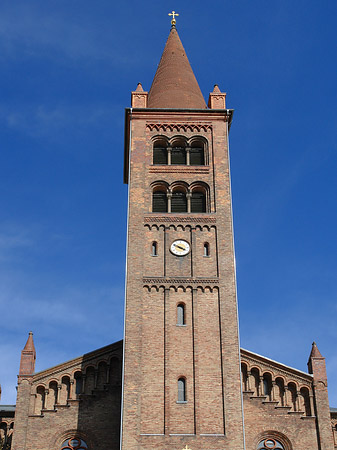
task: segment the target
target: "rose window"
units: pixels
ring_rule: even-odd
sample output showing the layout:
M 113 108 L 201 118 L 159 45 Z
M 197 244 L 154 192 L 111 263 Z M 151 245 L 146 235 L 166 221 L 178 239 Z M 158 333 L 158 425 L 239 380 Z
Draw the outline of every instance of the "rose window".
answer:
M 82 439 L 76 438 L 73 438 L 65 440 L 62 444 L 61 449 L 62 450 L 88 450 L 88 447 L 86 443 Z
M 260 442 L 257 448 L 259 450 L 284 450 L 284 446 L 278 441 L 272 438 L 268 438 Z

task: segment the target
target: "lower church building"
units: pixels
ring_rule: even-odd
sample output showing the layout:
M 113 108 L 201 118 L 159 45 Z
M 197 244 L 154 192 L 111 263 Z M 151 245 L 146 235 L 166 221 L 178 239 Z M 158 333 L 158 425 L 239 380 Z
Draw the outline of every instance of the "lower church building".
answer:
M 173 19 L 170 33 L 150 90 L 145 93 L 140 82 L 131 95 L 131 107 L 125 110 L 125 149 L 124 180 L 129 186 L 125 323 L 125 339 L 38 373 L 34 373 L 36 354 L 31 332 L 21 355 L 16 407 L 0 406 L 0 449 L 27 450 L 245 450 L 332 450 L 337 448 L 337 409 L 329 408 L 325 359 L 313 342 L 306 373 L 239 347 L 228 137 L 234 111 L 226 108 L 226 96 L 216 84 L 206 104 L 179 37 Z

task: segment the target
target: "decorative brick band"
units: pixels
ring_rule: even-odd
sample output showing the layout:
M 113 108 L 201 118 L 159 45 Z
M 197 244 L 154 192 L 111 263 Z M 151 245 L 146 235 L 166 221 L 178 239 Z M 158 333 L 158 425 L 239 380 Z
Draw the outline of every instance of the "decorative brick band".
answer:
M 174 216 L 170 214 L 171 215 L 165 216 L 145 216 L 144 219 L 144 223 L 152 223 L 156 222 L 163 223 L 174 223 L 178 222 L 186 224 L 187 223 L 199 223 L 201 224 L 206 223 L 206 224 L 210 223 L 215 224 L 216 222 L 216 218 L 214 217 L 203 217 L 197 216 L 199 217 L 183 216 Z
M 211 131 L 212 129 L 212 125 L 210 124 L 190 123 L 148 123 L 146 126 L 148 130 L 153 131 L 153 130 L 160 131 L 160 130 L 165 131 L 178 131 L 176 132 L 182 131 L 186 132 L 189 131 L 194 132 L 198 132 L 205 131 L 203 132 Z
M 217 286 L 219 282 L 218 278 L 210 279 L 206 279 L 184 278 L 143 278 L 143 283 L 146 284 L 160 284 L 158 285 L 165 284 L 163 285 L 174 284 L 187 285 L 191 284 L 196 285 L 194 284 L 201 285 L 208 285 Z

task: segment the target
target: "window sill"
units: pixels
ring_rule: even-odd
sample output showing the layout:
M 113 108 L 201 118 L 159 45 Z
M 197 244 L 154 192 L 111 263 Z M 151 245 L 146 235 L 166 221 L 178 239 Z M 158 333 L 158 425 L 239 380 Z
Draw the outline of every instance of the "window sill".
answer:
M 203 255 L 204 258 L 210 258 L 210 255 Z
M 151 257 L 158 257 L 160 255 L 151 255 Z
M 176 324 L 177 327 L 185 327 L 188 325 L 184 324 Z
M 177 404 L 187 404 L 187 401 L 176 401 Z

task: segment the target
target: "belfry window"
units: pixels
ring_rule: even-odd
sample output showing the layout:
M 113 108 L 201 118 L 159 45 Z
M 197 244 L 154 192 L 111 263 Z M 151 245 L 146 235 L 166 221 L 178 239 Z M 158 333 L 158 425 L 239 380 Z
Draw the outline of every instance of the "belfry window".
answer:
M 182 326 L 185 325 L 185 308 L 184 304 L 179 304 L 177 307 L 177 324 L 178 326 Z
M 170 140 L 175 142 L 170 143 L 168 138 L 162 136 L 158 136 L 155 141 L 153 147 L 153 165 L 190 165 L 192 166 L 205 165 L 206 158 L 205 153 L 205 149 L 206 145 L 204 141 L 198 138 L 191 138 L 192 142 L 190 146 L 187 139 L 182 137 L 174 137 Z
M 179 190 L 172 192 L 171 205 L 171 212 L 180 213 L 188 212 L 187 211 L 187 200 L 186 193 L 183 191 Z
M 204 165 L 204 151 L 203 146 L 201 143 L 197 143 L 195 147 L 194 145 L 189 149 L 190 157 L 190 165 Z
M 193 193 L 192 191 L 191 204 L 191 212 L 194 213 L 202 212 L 206 212 L 206 196 L 204 192 L 198 191 L 194 191 Z
M 186 165 L 186 151 L 184 147 L 173 147 L 171 150 L 171 164 L 174 165 Z
M 186 402 L 186 380 L 183 378 L 179 378 L 178 381 L 178 402 Z
M 158 143 L 160 144 L 155 144 L 153 150 L 153 164 L 156 165 L 167 165 L 168 161 L 168 155 L 166 145 L 165 147 L 163 143 Z
M 167 197 L 167 193 L 163 191 L 154 191 L 153 193 L 152 206 L 152 211 L 155 212 L 167 212 L 167 203 L 168 205 Z

